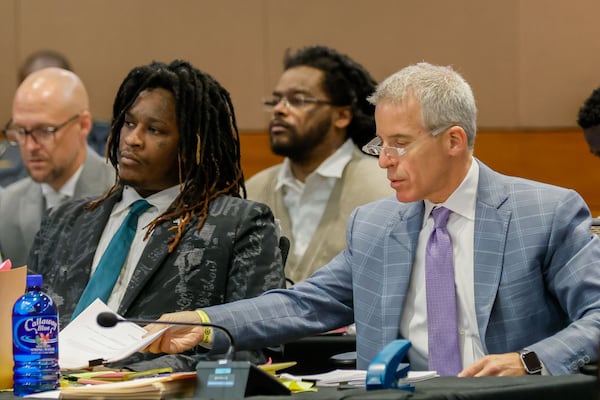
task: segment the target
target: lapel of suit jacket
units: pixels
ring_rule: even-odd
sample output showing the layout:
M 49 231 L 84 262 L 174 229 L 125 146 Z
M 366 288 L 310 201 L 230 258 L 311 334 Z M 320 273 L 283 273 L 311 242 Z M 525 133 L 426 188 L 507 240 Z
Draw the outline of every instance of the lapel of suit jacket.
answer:
M 402 311 L 408 290 L 420 231 L 422 226 L 424 207 L 424 202 L 408 203 L 396 219 L 390 216 L 390 223 L 386 228 L 386 239 L 384 240 L 383 277 L 381 284 L 381 318 L 382 322 L 381 343 L 384 345 L 398 338 Z
M 329 236 L 335 224 L 335 220 L 339 218 L 340 208 L 340 201 L 342 196 L 343 184 L 343 179 L 338 179 L 335 183 L 323 213 L 319 221 L 307 248 L 302 256 L 299 260 L 294 256 L 293 261 L 288 264 L 288 272 L 293 269 L 302 270 L 310 268 L 314 265 L 315 259 L 320 254 L 325 251 L 324 247 L 326 244 L 325 238 Z M 290 252 L 294 249 L 291 247 Z
M 22 235 L 24 242 L 29 244 L 33 243 L 34 238 L 40 227 L 45 208 L 45 199 L 42 192 L 40 184 L 35 182 L 31 181 L 27 189 L 24 200 L 20 202 L 20 211 L 18 216 L 20 223 Z
M 352 153 L 352 158 L 344 168 L 341 178 L 337 179 L 333 187 L 320 220 L 307 248 L 300 260 L 293 259 L 289 264 L 289 268 L 303 269 L 308 268 L 314 268 L 315 262 L 319 255 L 326 250 L 325 246 L 332 245 L 323 240 L 333 234 L 330 232 L 338 226 L 337 220 L 341 218 L 347 220 L 349 213 L 344 218 L 340 215 L 343 211 L 343 205 L 354 202 L 351 198 L 347 197 L 347 193 L 352 185 L 348 180 L 347 176 L 352 173 L 353 169 L 358 168 L 356 164 L 360 159 L 362 153 L 354 145 Z M 281 200 L 284 197 L 280 196 Z M 289 252 L 292 252 L 292 247 Z
M 104 160 L 94 152 L 92 148 L 88 146 L 85 159 L 80 177 L 77 181 L 74 192 L 74 198 L 81 198 L 103 192 L 104 188 L 104 181 L 98 182 L 97 177 L 100 173 L 99 169 L 104 167 Z
M 156 227 L 149 238 L 131 278 L 129 282 L 125 293 L 118 310 L 118 314 L 125 315 L 131 305 L 147 283 L 158 269 L 163 265 L 168 255 L 168 240 L 174 235 L 175 231 L 169 229 L 177 224 L 179 220 L 161 224 Z M 180 244 L 173 252 L 177 252 L 183 241 L 186 233 L 190 229 L 196 229 L 197 220 L 195 218 L 191 220 L 183 233 Z
M 286 264 L 288 266 L 287 270 L 290 270 L 289 266 L 296 265 L 297 261 L 294 252 L 294 244 L 292 238 L 292 233 L 291 220 L 287 208 L 284 203 L 283 197 L 283 188 L 276 189 L 276 184 L 278 175 L 281 168 L 279 164 L 278 168 L 274 168 L 272 172 L 271 181 L 270 196 L 271 196 L 268 203 L 274 215 L 278 222 L 280 230 L 280 235 L 286 236 L 290 241 L 290 247 L 288 252 L 288 256 Z
M 90 278 L 90 274 L 98 244 L 115 203 L 121 199 L 122 195 L 122 191 L 117 191 L 110 196 L 93 210 L 82 213 L 82 217 L 76 220 L 76 224 L 73 228 L 73 232 L 77 232 L 78 239 L 77 244 L 77 248 L 73 248 L 70 253 L 73 258 L 69 273 L 70 277 L 78 275 L 82 283 L 81 287 L 73 289 L 73 293 L 77 295 L 77 299 L 81 296 Z M 75 310 L 76 300 L 71 305 L 71 312 Z M 94 251 L 85 251 L 88 249 L 94 249 Z M 80 290 L 76 294 L 75 290 Z
M 486 352 L 485 337 L 490 316 L 498 289 L 503 265 L 504 252 L 507 236 L 508 227 L 511 216 L 510 210 L 504 210 L 500 208 L 508 198 L 508 191 L 499 181 L 500 176 L 476 159 L 480 167 L 475 216 L 474 239 L 474 287 L 475 303 L 479 332 L 482 343 Z

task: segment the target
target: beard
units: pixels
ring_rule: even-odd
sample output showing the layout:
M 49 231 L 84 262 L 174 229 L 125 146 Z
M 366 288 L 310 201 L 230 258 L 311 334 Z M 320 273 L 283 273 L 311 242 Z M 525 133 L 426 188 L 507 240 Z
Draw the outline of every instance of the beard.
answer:
M 284 138 L 288 140 L 283 141 L 271 135 L 270 140 L 271 149 L 274 154 L 288 158 L 293 161 L 300 162 L 310 158 L 313 150 L 325 141 L 331 125 L 331 118 L 327 119 L 322 119 L 315 125 L 309 128 L 301 134 L 295 126 L 285 125 L 287 129 L 287 133 Z

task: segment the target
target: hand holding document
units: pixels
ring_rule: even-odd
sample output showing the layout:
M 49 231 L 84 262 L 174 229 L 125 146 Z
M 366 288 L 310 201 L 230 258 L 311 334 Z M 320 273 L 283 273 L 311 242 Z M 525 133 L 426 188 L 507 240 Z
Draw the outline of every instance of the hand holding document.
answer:
M 144 328 L 132 323 L 121 323 L 109 328 L 99 326 L 96 320 L 98 313 L 113 311 L 98 298 L 59 333 L 59 362 L 61 370 L 89 368 L 91 361 L 113 362 L 121 360 L 145 348 L 164 332 L 167 327 L 144 338 L 147 332 Z

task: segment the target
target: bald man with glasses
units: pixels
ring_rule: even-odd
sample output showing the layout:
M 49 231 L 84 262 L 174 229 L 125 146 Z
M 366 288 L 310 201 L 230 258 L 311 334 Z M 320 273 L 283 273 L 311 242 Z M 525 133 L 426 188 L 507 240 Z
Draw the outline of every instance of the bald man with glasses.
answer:
M 40 70 L 29 75 L 18 87 L 13 100 L 12 117 L 2 131 L 10 144 L 19 148 L 28 176 L 8 186 L 0 194 L 0 219 L 2 223 L 0 230 L 0 252 L 4 259 L 11 259 L 13 265 L 21 266 L 26 263 L 34 236 L 40 226 L 43 213 L 68 199 L 100 195 L 114 183 L 114 169 L 88 147 L 86 140 L 92 125 L 92 120 L 87 92 L 82 82 L 73 72 L 54 67 Z

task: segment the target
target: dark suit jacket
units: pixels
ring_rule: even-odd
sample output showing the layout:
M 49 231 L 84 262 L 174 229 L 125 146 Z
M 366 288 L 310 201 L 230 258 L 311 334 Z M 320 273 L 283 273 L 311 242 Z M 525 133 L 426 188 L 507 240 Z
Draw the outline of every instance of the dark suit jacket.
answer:
M 211 202 L 209 215 L 202 228 L 198 232 L 196 219 L 189 223 L 178 245 L 172 253 L 168 253 L 168 239 L 172 237 L 176 221 L 158 226 L 150 237 L 136 268 L 117 312 L 126 317 L 153 319 L 167 312 L 190 310 L 256 296 L 271 288 L 284 287 L 284 274 L 273 217 L 269 208 L 263 204 L 228 196 L 222 196 Z M 101 235 L 114 205 L 121 197 L 120 191 L 112 195 L 95 210 L 89 211 L 84 208 L 88 201 L 71 201 L 59 207 L 45 219 L 35 239 L 29 259 L 29 268 L 43 275 L 48 294 L 57 302 L 61 326 L 66 326 L 89 279 L 94 255 Z

